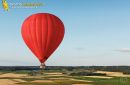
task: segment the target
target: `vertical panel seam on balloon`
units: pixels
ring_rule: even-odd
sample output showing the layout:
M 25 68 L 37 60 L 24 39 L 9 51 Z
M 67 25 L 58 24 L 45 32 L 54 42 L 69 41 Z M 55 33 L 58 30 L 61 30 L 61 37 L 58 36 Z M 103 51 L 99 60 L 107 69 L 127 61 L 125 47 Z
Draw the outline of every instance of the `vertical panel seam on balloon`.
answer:
M 38 58 L 38 53 L 36 52 L 37 48 L 37 47 L 34 40 L 36 38 L 33 38 L 33 34 L 32 31 L 31 32 L 32 40 L 35 50 L 35 51 Z M 33 27 L 33 28 L 30 28 L 30 30 L 35 30 L 34 29 L 33 23 L 34 23 L 34 19 L 32 20 L 31 21 L 30 25 L 33 26 Z
M 33 45 L 31 46 L 34 48 L 35 48 L 32 38 L 32 34 L 30 28 L 30 24 L 31 24 L 29 19 L 28 25 L 29 29 L 28 27 L 28 33 L 30 34 L 30 38 L 29 38 Z M 37 55 L 35 50 L 34 49 L 34 54 L 36 54 Z M 31 50 L 31 49 L 30 48 L 30 50 Z
M 37 29 L 38 25 L 38 22 L 37 24 L 38 20 L 36 16 L 35 27 L 35 31 L 36 39 L 36 43 L 38 51 L 39 57 L 41 57 L 40 54 L 41 56 L 41 52 L 39 51 L 41 51 L 39 46 L 38 39 L 38 27 Z
M 54 44 L 54 48 L 53 48 L 51 53 L 53 53 L 54 50 L 56 50 L 56 44 L 58 36 L 58 32 L 57 31 L 56 36 Z M 54 23 L 54 19 L 52 15 L 51 19 L 55 28 L 58 29 L 55 25 Z M 52 54 L 47 54 L 50 55 Z
M 48 38 L 48 33 L 49 35 L 48 31 L 49 33 L 48 28 L 48 15 L 46 13 L 46 21 L 47 19 L 46 23 L 47 21 L 46 27 L 47 25 L 47 34 L 46 38 L 45 42 L 46 40 L 45 47 L 45 56 L 43 57 L 46 57 L 47 50 Z

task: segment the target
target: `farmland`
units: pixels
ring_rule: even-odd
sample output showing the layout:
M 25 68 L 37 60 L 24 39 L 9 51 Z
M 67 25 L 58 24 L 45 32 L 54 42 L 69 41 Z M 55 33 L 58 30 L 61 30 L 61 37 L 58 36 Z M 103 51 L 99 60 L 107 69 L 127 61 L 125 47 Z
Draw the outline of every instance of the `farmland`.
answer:
M 42 71 L 37 67 L 4 67 L 0 67 L 0 85 L 130 85 L 130 77 L 129 73 L 126 73 L 128 69 L 125 69 L 124 65 L 123 67 L 118 66 L 119 71 L 116 70 L 116 67 L 112 67 L 112 69 L 109 68 L 111 67 L 105 67 L 105 70 L 104 67 L 95 67 L 95 69 L 92 67 L 57 67 L 48 67 L 44 70 Z M 112 70 L 113 70 L 114 68 L 114 71 L 109 71 Z M 129 68 L 128 66 L 127 68 Z

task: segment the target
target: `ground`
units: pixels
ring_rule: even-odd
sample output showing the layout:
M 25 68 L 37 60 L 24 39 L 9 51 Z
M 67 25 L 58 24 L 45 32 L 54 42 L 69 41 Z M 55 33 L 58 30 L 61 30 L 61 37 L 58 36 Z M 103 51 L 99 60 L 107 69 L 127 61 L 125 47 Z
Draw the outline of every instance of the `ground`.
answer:
M 33 73 L 32 71 L 6 71 L 8 72 L 4 71 L 1 71 L 0 74 L 0 85 L 130 85 L 130 75 L 124 75 L 124 74 L 120 72 L 116 72 L 100 71 L 95 71 L 98 73 L 105 73 L 108 75 L 104 76 L 71 76 L 62 72 L 58 71 L 46 71 L 42 72 L 45 74 L 42 74 L 38 73 L 38 71 L 34 74 L 36 75 L 30 75 L 30 72 Z

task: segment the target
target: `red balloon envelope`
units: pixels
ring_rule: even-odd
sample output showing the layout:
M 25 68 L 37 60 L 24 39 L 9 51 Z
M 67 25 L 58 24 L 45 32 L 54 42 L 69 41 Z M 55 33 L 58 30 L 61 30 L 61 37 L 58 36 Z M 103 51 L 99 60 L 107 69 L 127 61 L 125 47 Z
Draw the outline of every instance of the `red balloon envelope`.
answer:
M 22 36 L 24 41 L 28 47 L 35 55 L 39 60 L 42 63 L 44 63 L 49 57 L 56 49 L 59 45 L 63 39 L 64 35 L 64 26 L 62 22 L 59 18 L 54 15 L 46 13 L 36 13 L 38 14 L 34 14 L 30 16 L 23 22 L 22 27 L 22 31 L 21 29 Z

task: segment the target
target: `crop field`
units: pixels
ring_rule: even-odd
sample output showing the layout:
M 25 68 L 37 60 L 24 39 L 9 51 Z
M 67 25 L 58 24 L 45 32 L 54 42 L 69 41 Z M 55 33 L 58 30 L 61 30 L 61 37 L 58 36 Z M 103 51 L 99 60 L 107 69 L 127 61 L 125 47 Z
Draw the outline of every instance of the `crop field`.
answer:
M 63 71 L 51 70 L 47 71 L 49 70 L 41 71 L 38 70 L 36 71 L 20 70 L 18 71 L 1 71 L 0 74 L 0 85 L 130 85 L 130 75 L 123 74 L 122 72 L 116 72 L 100 71 L 96 71 L 93 73 L 98 73 L 98 75 L 96 74 L 92 75 L 91 73 L 91 76 L 89 71 L 89 73 L 85 71 L 84 72 L 83 70 L 84 74 L 79 72 L 80 73 L 76 72 L 71 71 L 71 72 L 66 71 L 68 72 Z M 85 72 L 89 74 L 90 75 L 86 75 Z M 74 75 L 73 73 L 74 73 L 76 74 Z M 72 73 L 73 75 L 71 75 Z

